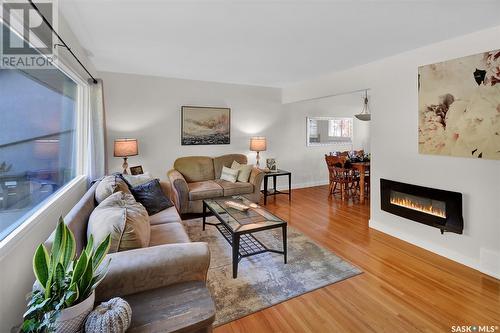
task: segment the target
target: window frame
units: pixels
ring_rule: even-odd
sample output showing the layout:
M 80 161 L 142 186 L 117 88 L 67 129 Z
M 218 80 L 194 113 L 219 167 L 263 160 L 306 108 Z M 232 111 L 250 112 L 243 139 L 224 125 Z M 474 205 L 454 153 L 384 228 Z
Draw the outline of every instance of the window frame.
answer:
M 88 82 L 80 76 L 76 70 L 63 59 L 59 57 L 51 65 L 60 71 L 77 84 L 76 125 L 75 123 L 76 134 L 75 157 L 75 177 L 70 181 L 59 189 L 56 193 L 48 197 L 33 214 L 28 217 L 8 235 L 0 241 L 0 259 L 7 254 L 37 225 L 42 222 L 44 216 L 49 215 L 54 206 L 58 205 L 67 194 L 87 184 L 87 178 L 86 173 L 88 168 L 86 162 L 89 156 L 88 141 L 90 131 L 89 127 L 90 105 L 90 86 Z M 9 29 L 23 39 L 21 34 L 11 25 Z M 14 26 L 21 26 L 14 16 Z M 6 25 L 1 16 L 0 23 Z M 46 57 L 44 54 L 39 55 Z

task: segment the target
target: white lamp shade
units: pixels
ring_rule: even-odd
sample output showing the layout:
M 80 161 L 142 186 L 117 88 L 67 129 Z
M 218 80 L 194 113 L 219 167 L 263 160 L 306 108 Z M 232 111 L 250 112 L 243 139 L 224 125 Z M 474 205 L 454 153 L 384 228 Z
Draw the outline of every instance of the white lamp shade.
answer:
M 264 137 L 252 137 L 250 140 L 250 150 L 252 151 L 261 152 L 259 151 L 264 151 L 267 149 L 267 145 L 266 138 Z
M 114 156 L 117 157 L 126 157 L 138 155 L 138 144 L 137 139 L 116 139 L 114 142 Z

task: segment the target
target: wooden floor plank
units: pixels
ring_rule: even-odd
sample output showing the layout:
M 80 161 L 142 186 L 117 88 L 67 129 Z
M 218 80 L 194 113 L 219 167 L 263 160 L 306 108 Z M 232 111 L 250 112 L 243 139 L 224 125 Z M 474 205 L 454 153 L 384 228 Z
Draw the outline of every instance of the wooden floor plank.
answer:
M 369 201 L 362 204 L 330 197 L 326 186 L 293 190 L 291 204 L 285 196 L 268 200 L 267 208 L 285 220 L 292 226 L 310 237 L 320 244 L 363 270 L 362 274 L 303 295 L 216 328 L 214 333 L 280 332 L 451 332 L 451 325 L 487 325 L 500 326 L 500 281 L 460 264 L 368 227 L 369 213 Z

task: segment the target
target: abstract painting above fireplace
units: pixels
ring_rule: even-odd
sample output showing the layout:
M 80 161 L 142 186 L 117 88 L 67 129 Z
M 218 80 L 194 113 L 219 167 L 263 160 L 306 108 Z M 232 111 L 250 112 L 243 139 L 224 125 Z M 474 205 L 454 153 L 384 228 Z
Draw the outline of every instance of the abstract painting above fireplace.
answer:
M 462 195 L 461 193 L 425 187 L 404 183 L 383 179 L 380 180 L 381 198 L 381 209 L 390 213 L 421 223 L 441 229 L 441 233 L 448 232 L 452 232 L 462 234 L 463 230 Z
M 500 49 L 492 51 L 419 67 L 419 152 L 423 154 L 434 154 L 500 160 Z

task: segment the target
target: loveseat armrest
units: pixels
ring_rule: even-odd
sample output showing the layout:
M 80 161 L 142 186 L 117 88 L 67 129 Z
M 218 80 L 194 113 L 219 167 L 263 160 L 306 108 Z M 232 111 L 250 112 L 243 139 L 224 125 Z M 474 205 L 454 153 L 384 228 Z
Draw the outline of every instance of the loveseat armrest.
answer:
M 258 192 L 260 193 L 262 181 L 263 181 L 264 175 L 265 174 L 261 169 L 254 167 L 250 175 L 249 181 L 253 186 L 254 184 L 254 192 Z
M 261 185 L 265 174 L 262 170 L 255 167 L 254 167 L 251 172 L 250 176 L 249 181 L 253 186 L 255 190 L 250 194 L 244 196 L 248 198 L 248 199 L 254 202 L 258 203 L 260 199 L 261 189 Z
M 168 244 L 108 254 L 107 258 L 111 259 L 108 272 L 106 276 L 96 289 L 96 297 L 98 301 L 108 300 L 113 297 L 124 296 L 171 285 L 182 282 L 197 281 L 206 282 L 207 274 L 210 262 L 210 253 L 207 243 L 196 242 L 190 243 Z
M 169 180 L 171 185 L 172 193 L 171 197 L 179 213 L 183 214 L 187 212 L 188 206 L 189 194 L 189 190 L 188 185 L 184 177 L 180 172 L 175 169 L 172 169 L 167 172 L 168 181 Z
M 248 181 L 254 186 L 259 188 L 259 192 L 260 191 L 260 187 L 264 178 L 264 171 L 258 168 L 252 168 L 252 172 L 250 174 L 250 178 Z

